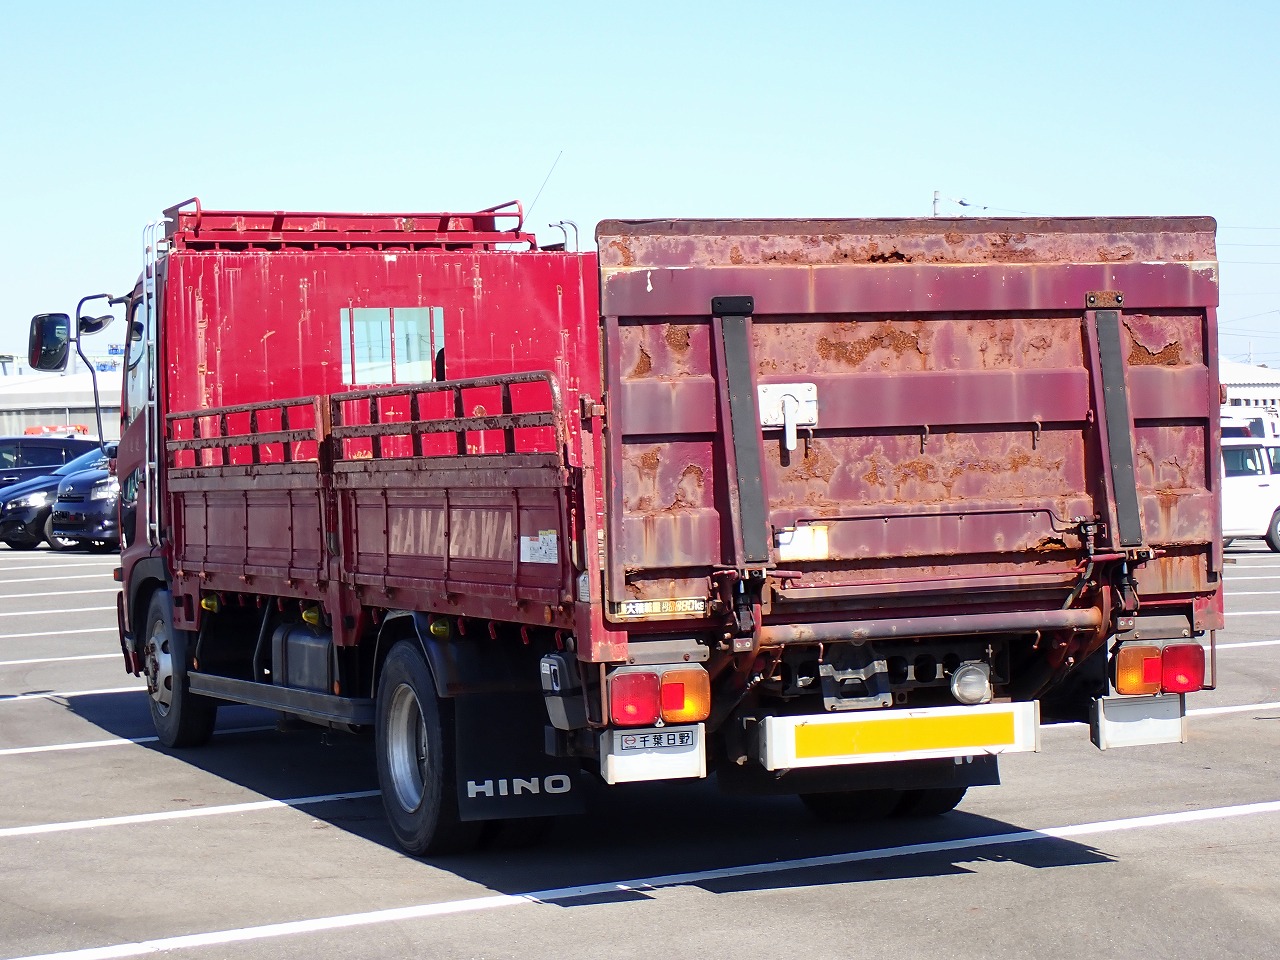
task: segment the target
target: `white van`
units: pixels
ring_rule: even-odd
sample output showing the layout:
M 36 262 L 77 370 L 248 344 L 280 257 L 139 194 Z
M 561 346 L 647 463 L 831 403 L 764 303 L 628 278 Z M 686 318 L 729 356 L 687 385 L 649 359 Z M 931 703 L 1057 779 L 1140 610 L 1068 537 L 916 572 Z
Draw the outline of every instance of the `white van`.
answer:
M 1223 406 L 1220 411 L 1221 433 L 1223 438 L 1243 437 L 1260 439 L 1265 438 L 1280 441 L 1280 414 L 1273 407 Z
M 1222 517 L 1224 545 L 1234 538 L 1264 538 L 1272 551 L 1280 552 L 1280 442 L 1263 437 L 1223 437 L 1222 443 Z

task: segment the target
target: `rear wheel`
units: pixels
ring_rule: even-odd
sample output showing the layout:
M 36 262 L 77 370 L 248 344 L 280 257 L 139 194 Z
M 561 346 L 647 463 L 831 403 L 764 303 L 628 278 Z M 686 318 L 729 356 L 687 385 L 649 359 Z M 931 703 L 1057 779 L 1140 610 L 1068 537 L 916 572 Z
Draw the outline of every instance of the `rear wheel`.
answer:
M 902 791 L 887 789 L 805 794 L 800 795 L 801 800 L 815 818 L 828 823 L 850 823 L 871 821 L 885 818 L 894 812 L 902 797 Z
M 148 687 L 150 711 L 160 742 L 168 747 L 191 747 L 203 745 L 210 739 L 216 722 L 217 702 L 190 692 L 186 685 L 189 632 L 174 629 L 172 625 L 172 604 L 169 591 L 158 590 L 151 598 L 146 621 L 143 658 Z
M 22 551 L 26 551 L 33 550 L 38 545 L 38 541 L 29 541 L 7 540 L 5 542 L 10 549 Z
M 383 804 L 393 835 L 400 847 L 415 855 L 433 855 L 459 852 L 473 848 L 482 836 L 482 822 L 461 822 L 458 811 L 452 703 L 437 697 L 427 663 L 416 641 L 397 642 L 388 656 L 378 683 L 375 732 L 377 764 Z
M 1274 552 L 1280 552 L 1280 510 L 1277 510 L 1272 516 L 1265 539 L 1270 550 Z
M 53 531 L 52 514 L 46 520 L 44 526 L 44 537 L 52 549 L 62 551 L 73 549 L 78 545 L 76 540 L 55 536 Z M 32 546 L 36 546 L 33 542 Z
M 894 812 L 895 816 L 914 818 L 932 817 L 944 814 L 952 810 L 961 802 L 967 791 L 965 787 L 906 790 Z

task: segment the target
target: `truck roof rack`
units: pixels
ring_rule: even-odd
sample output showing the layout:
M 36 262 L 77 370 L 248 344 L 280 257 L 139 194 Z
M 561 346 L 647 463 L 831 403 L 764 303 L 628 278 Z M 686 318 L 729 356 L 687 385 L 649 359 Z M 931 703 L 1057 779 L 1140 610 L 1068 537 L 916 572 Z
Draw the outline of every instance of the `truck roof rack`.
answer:
M 522 231 L 524 216 L 522 203 L 514 200 L 473 212 L 399 213 L 360 213 L 206 210 L 195 197 L 165 210 L 167 238 L 171 249 L 243 251 L 295 249 L 305 251 L 328 249 L 418 250 L 431 249 L 460 250 L 493 249 L 500 245 L 525 244 L 531 249 L 536 248 L 535 235 Z

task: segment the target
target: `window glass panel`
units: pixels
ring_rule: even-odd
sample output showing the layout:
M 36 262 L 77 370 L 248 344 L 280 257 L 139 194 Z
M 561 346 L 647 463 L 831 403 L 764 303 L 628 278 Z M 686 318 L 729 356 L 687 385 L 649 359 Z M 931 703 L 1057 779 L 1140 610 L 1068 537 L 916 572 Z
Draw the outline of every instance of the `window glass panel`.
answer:
M 443 307 L 398 307 L 394 308 L 356 308 L 340 310 L 342 381 L 345 385 L 370 385 L 429 382 L 437 378 L 443 358 L 436 359 L 443 346 Z
M 63 447 L 27 442 L 23 442 L 21 452 L 20 465 L 32 467 L 45 467 L 60 466 L 65 462 Z
M 431 313 L 441 308 L 393 308 L 392 319 L 395 336 L 395 383 L 428 382 L 433 380 L 431 338 Z
M 1223 449 L 1224 472 L 1226 476 L 1230 477 L 1262 475 L 1264 471 L 1260 448 L 1231 447 Z

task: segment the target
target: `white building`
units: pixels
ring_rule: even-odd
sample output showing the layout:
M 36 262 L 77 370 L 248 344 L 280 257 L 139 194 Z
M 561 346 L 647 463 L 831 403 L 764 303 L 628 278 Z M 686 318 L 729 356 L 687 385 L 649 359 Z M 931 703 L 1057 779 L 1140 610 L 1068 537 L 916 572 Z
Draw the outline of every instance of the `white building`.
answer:
M 1226 389 L 1227 404 L 1233 406 L 1270 407 L 1280 408 L 1280 370 L 1246 364 L 1222 359 L 1219 364 L 1220 382 Z
M 10 364 L 8 374 L 0 377 L 0 435 L 21 435 L 30 427 L 85 426 L 89 438 L 98 438 L 92 381 L 89 373 L 84 371 L 64 374 L 34 371 L 24 366 L 20 374 Z M 117 371 L 97 371 L 98 387 L 102 405 L 102 440 L 118 440 L 120 431 L 120 412 L 122 373 Z

